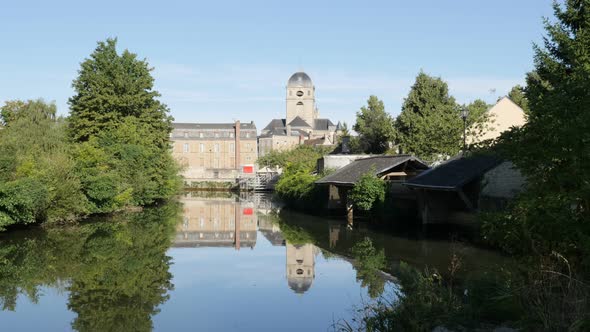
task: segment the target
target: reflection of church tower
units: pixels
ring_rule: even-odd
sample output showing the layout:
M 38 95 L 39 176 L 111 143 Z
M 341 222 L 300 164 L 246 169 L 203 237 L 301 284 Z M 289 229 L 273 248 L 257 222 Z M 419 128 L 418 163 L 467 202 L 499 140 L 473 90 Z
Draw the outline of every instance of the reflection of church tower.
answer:
M 303 72 L 298 72 L 293 74 L 288 81 L 287 87 L 286 110 L 286 124 L 290 124 L 295 118 L 299 117 L 313 129 L 315 120 L 318 116 L 315 105 L 315 88 L 309 76 Z
M 315 255 L 317 250 L 315 246 L 311 244 L 295 245 L 287 243 L 286 246 L 286 269 L 288 284 L 291 289 L 296 293 L 301 294 L 305 293 L 311 286 L 315 275 Z

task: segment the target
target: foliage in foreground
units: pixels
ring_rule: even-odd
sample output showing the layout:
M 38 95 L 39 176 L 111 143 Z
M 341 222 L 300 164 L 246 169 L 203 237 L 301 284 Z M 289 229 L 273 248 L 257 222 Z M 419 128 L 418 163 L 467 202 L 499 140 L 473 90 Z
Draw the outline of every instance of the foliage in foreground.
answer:
M 359 180 L 354 186 L 348 195 L 350 200 L 352 201 L 355 207 L 363 211 L 369 211 L 379 204 L 381 204 L 385 201 L 386 185 L 384 181 L 376 176 L 373 171 L 370 171 L 365 174 L 363 174 Z

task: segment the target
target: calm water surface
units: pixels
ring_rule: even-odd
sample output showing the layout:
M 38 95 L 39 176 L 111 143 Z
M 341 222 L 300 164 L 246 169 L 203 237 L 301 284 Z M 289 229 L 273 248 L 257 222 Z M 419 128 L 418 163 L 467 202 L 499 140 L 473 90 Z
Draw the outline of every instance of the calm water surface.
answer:
M 445 235 L 426 236 L 422 233 L 376 229 L 363 222 L 351 229 L 337 219 L 323 219 L 284 211 L 277 215 L 272 212 L 273 206 L 267 196 L 250 196 L 239 199 L 230 195 L 212 198 L 197 197 L 187 193 L 181 203 L 117 216 L 66 228 L 13 231 L 0 236 L 0 331 L 197 331 L 296 331 L 328 331 L 335 322 L 355 318 L 355 309 L 373 298 L 396 293 L 395 270 L 401 260 L 421 268 L 427 266 L 444 271 L 453 253 L 461 254 L 465 274 L 492 264 L 502 264 L 505 259 L 489 251 L 458 244 Z M 387 263 L 382 271 L 367 270 L 359 263 L 364 257 L 351 258 L 351 248 L 368 236 L 376 248 L 385 252 Z

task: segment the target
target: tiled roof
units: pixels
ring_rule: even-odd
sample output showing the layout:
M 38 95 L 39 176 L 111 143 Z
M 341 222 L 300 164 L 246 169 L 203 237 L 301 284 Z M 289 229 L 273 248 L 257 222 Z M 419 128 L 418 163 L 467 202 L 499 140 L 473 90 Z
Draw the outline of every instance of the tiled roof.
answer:
M 486 172 L 500 164 L 502 160 L 496 157 L 487 155 L 478 155 L 469 157 L 453 159 L 444 163 L 439 166 L 422 173 L 406 182 L 405 185 L 411 187 L 435 189 L 436 190 L 455 190 L 460 188 L 464 185 L 485 174 Z
M 408 155 L 395 155 L 391 156 L 375 156 L 356 160 L 349 164 L 339 169 L 335 172 L 315 182 L 318 184 L 333 184 L 354 185 L 361 177 L 372 169 L 374 169 L 375 174 L 379 176 L 386 173 L 393 168 L 408 161 L 413 161 L 418 169 L 428 169 L 428 165 L 414 156 Z

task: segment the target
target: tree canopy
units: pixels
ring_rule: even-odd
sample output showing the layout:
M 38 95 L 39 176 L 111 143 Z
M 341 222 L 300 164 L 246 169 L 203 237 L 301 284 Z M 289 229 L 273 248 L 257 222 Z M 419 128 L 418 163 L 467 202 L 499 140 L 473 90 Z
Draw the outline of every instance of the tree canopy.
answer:
M 449 93 L 447 83 L 440 78 L 432 77 L 420 71 L 408 95 L 404 100 L 401 112 L 396 121 L 399 143 L 403 152 L 412 153 L 425 160 L 433 161 L 443 156 L 452 156 L 458 153 L 462 145 L 462 130 L 463 124 L 460 117 L 459 108 L 455 100 Z
M 375 96 L 370 96 L 367 102 L 367 105 L 362 107 L 356 114 L 356 122 L 353 128 L 359 135 L 359 141 L 360 149 L 366 153 L 373 153 L 378 154 L 383 153 L 388 150 L 395 137 L 395 131 L 393 125 L 393 119 L 385 110 L 384 103 Z
M 128 117 L 136 118 L 141 123 L 149 127 L 150 139 L 161 148 L 168 144 L 168 135 L 171 130 L 171 118 L 168 114 L 168 108 L 157 99 L 160 95 L 157 91 L 153 90 L 154 80 L 150 73 L 152 69 L 146 61 L 137 59 L 137 55 L 125 50 L 119 55 L 116 49 L 117 39 L 109 39 L 98 43 L 97 49 L 82 63 L 77 77 L 72 84 L 76 94 L 69 99 L 71 112 L 70 127 L 72 137 L 78 141 L 86 141 L 92 137 L 96 136 L 105 129 L 114 129 Z

